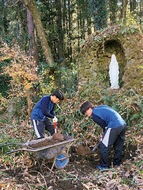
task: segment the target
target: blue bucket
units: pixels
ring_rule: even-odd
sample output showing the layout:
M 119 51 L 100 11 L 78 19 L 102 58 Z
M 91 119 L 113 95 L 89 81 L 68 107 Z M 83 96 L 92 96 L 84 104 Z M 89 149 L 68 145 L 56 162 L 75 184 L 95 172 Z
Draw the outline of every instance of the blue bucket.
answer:
M 61 154 L 56 157 L 55 166 L 60 169 L 64 168 L 68 163 L 69 161 L 69 156 L 68 158 L 66 154 Z

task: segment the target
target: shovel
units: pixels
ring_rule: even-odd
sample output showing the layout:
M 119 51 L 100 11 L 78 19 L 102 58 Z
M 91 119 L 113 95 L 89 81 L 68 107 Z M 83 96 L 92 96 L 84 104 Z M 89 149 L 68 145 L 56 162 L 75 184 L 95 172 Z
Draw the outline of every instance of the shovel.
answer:
M 100 142 L 97 144 L 96 144 L 88 154 L 95 154 L 95 153 L 97 150 L 100 144 Z
M 95 145 L 91 151 L 91 152 L 95 152 L 98 148 L 100 144 L 100 141 L 99 143 Z

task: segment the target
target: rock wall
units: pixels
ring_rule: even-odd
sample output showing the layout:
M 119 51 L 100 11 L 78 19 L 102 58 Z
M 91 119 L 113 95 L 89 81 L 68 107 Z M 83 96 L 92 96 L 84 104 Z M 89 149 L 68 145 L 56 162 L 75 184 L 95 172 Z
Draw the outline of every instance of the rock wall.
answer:
M 109 66 L 112 54 L 116 54 L 115 55 L 119 65 L 120 73 L 119 80 L 120 88 L 134 88 L 138 93 L 143 94 L 143 87 L 142 83 L 143 73 L 143 35 L 136 26 L 131 26 L 127 28 L 124 26 L 112 26 L 99 33 L 92 34 L 88 39 L 82 48 L 82 49 L 78 58 L 79 70 L 79 91 L 85 89 L 87 84 L 88 86 L 92 83 L 92 88 L 95 88 L 99 86 L 106 89 L 110 88 L 109 71 Z

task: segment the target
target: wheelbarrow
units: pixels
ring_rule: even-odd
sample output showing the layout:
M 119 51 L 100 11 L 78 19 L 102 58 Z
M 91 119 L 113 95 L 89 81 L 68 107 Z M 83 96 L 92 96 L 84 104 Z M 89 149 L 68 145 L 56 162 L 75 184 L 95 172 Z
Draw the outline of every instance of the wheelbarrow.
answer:
M 52 142 L 52 137 L 48 137 L 40 139 L 29 141 L 25 143 L 19 143 L 15 144 L 19 146 L 19 148 L 12 150 L 6 153 L 9 154 L 20 151 L 24 151 L 36 153 L 37 157 L 40 158 L 44 159 L 53 160 L 53 163 L 51 168 L 47 168 L 50 170 L 50 176 L 52 172 L 54 167 L 54 166 L 59 169 L 66 167 L 69 161 L 69 155 L 68 155 L 70 147 L 74 143 L 75 139 L 71 138 L 66 140 L 60 141 L 62 142 L 56 141 Z M 8 144 L 5 144 L 0 147 L 7 145 L 9 145 Z M 9 143 L 10 146 L 11 144 Z

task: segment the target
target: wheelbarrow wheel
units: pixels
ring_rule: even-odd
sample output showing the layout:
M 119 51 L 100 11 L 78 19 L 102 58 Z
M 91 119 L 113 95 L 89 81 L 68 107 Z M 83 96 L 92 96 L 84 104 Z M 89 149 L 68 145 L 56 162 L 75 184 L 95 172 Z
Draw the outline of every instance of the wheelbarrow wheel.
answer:
M 67 166 L 67 165 L 69 161 L 69 157 L 66 153 L 63 153 L 59 154 L 56 158 L 55 162 L 55 166 L 56 168 L 61 169 Z

